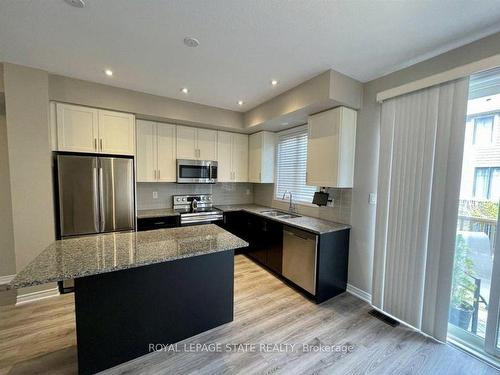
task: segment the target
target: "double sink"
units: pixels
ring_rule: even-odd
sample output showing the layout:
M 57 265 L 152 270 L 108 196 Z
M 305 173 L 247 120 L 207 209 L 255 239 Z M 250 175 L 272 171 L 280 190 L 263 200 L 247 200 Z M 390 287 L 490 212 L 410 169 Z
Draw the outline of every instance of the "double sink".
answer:
M 289 219 L 301 217 L 300 215 L 292 214 L 290 213 L 277 210 L 262 210 L 264 211 L 260 211 L 260 213 L 271 217 L 274 217 L 282 219 Z

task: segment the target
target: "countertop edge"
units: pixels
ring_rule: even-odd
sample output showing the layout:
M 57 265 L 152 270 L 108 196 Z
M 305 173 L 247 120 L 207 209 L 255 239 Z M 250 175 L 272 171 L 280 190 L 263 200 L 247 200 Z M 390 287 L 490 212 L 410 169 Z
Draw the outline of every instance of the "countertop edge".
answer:
M 197 256 L 208 255 L 221 252 L 235 250 L 249 246 L 248 242 L 242 240 L 243 244 L 241 246 L 219 249 L 212 251 L 202 251 L 190 254 L 189 256 L 180 256 L 167 259 L 149 262 L 138 263 L 133 265 L 113 268 L 110 269 L 100 270 L 96 272 L 84 273 L 69 278 L 65 277 L 56 277 L 41 281 L 37 280 L 31 283 L 15 284 L 15 277 L 10 283 L 6 284 L 6 290 L 13 290 L 18 289 L 62 281 L 70 279 L 75 279 L 97 275 L 108 273 L 118 272 L 119 271 L 137 268 L 179 260 L 192 258 Z
M 324 234 L 331 233 L 344 230 L 349 230 L 353 227 L 351 225 L 342 223 L 330 222 L 327 220 L 309 216 L 305 215 L 301 215 L 301 217 L 304 217 L 325 222 L 333 223 L 335 225 L 344 226 L 337 228 L 333 228 L 330 230 L 322 231 L 316 230 L 310 227 L 296 223 L 259 213 L 245 207 L 235 207 L 238 205 L 226 205 L 233 207 L 226 209 L 220 208 L 226 206 L 225 205 L 215 205 L 215 207 L 223 212 L 233 212 L 242 211 L 272 220 L 280 223 L 286 225 L 311 232 L 319 235 Z M 282 211 L 282 210 L 270 207 L 255 204 L 256 207 L 260 207 L 263 209 L 275 210 Z

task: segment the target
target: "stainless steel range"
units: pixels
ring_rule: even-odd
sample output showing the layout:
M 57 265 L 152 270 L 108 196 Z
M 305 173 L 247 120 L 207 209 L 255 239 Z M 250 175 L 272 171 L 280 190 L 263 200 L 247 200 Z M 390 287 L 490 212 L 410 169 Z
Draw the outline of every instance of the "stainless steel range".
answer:
M 173 206 L 174 210 L 180 213 L 180 222 L 181 226 L 194 225 L 213 223 L 222 222 L 223 218 L 223 212 L 213 207 L 212 196 L 211 194 L 200 194 L 196 195 L 177 195 L 173 196 Z

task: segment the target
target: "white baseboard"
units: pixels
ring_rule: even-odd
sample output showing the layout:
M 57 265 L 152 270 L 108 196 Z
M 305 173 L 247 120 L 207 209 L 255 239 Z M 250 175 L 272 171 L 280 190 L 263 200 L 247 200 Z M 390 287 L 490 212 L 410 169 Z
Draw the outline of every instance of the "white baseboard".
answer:
M 16 275 L 15 274 L 13 275 L 0 276 L 0 285 L 3 285 L 8 284 L 13 280 Z
M 36 301 L 52 297 L 58 296 L 60 295 L 59 290 L 57 287 L 44 290 L 29 293 L 18 295 L 16 301 L 16 306 L 22 304 Z
M 350 284 L 347 284 L 347 286 L 346 291 L 351 294 L 370 304 L 371 304 L 371 300 L 372 298 L 371 294 L 354 286 Z

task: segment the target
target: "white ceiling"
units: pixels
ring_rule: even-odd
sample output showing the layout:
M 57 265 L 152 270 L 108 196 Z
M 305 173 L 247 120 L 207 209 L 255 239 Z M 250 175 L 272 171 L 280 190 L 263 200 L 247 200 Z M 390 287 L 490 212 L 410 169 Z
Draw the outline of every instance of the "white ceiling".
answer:
M 0 0 L 0 60 L 41 68 L 59 74 L 165 96 L 241 111 L 245 111 L 313 76 L 331 68 L 362 81 L 367 81 L 500 30 L 500 2 L 496 0 L 438 0 L 388 1 L 366 0 L 309 1 L 267 0 L 85 0 L 87 7 L 80 9 L 70 6 L 62 0 Z M 201 44 L 196 48 L 188 48 L 182 43 L 185 36 L 197 37 Z M 102 71 L 109 67 L 115 72 L 112 78 L 106 77 Z M 274 88 L 269 84 L 273 77 L 281 82 Z M 185 86 L 191 90 L 186 96 L 178 90 Z M 245 102 L 243 108 L 236 105 L 239 98 Z

